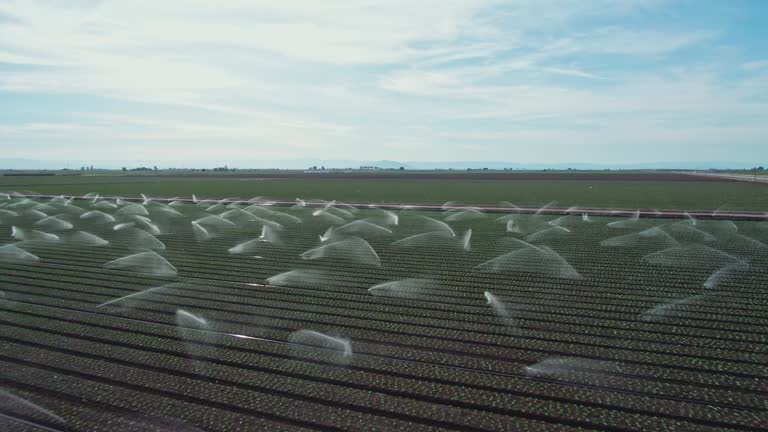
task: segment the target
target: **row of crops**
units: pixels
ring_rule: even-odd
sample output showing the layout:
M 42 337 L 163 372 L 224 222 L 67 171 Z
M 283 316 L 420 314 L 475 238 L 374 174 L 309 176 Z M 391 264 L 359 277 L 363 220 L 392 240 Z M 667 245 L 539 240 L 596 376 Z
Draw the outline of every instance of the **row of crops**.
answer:
M 519 213 L 511 202 L 508 213 L 488 215 L 480 209 L 449 203 L 440 211 L 389 210 L 315 201 L 280 207 L 263 198 L 188 202 L 145 199 L 139 202 L 91 195 L 84 199 L 30 197 L 0 194 L 0 332 L 3 378 L 0 407 L 7 430 L 33 424 L 57 430 L 597 430 L 760 430 L 768 421 L 768 293 L 768 222 L 592 216 L 575 211 L 561 216 Z

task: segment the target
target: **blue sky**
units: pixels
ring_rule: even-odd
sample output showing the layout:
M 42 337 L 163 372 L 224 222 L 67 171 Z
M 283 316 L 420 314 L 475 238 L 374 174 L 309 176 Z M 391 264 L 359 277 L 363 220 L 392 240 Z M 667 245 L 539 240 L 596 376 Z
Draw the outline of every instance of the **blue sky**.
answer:
M 524 1 L 455 0 L 277 1 L 129 0 L 2 0 L 0 8 L 0 157 L 67 161 L 110 160 L 154 161 L 162 165 L 199 162 L 305 158 L 420 161 L 504 161 L 524 163 L 632 163 L 676 161 L 767 161 L 768 124 L 768 1 L 562 0 Z

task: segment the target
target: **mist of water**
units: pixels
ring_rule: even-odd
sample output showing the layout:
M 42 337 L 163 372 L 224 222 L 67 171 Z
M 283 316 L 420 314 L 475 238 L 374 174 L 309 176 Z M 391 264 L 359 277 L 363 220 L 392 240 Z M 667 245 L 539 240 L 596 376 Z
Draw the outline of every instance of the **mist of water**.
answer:
M 471 245 L 472 229 L 468 228 L 462 236 L 461 241 L 461 245 L 464 250 L 468 252 L 471 250 Z
M 201 208 L 205 209 L 209 209 L 211 207 L 219 204 L 219 201 L 210 199 L 206 199 L 208 200 L 202 200 L 197 202 L 196 205 Z
M 257 196 L 246 200 L 246 203 L 251 204 L 258 204 L 269 201 L 269 199 L 263 196 Z
M 745 246 L 752 249 L 768 249 L 768 245 L 760 241 L 745 235 L 739 234 L 732 236 L 730 240 L 737 243 Z
M 289 287 L 308 287 L 313 288 L 326 285 L 328 283 L 329 277 L 328 273 L 320 270 L 292 270 L 290 271 L 278 274 L 266 279 L 266 280 L 269 285 Z
M 375 209 L 370 212 L 368 217 L 364 220 L 378 225 L 387 226 L 395 226 L 399 225 L 399 215 L 391 211 L 382 209 Z
M 559 226 L 553 226 L 553 227 L 544 229 L 529 235 L 524 239 L 528 242 L 535 242 L 550 241 L 560 239 L 568 236 L 572 233 L 570 229 Z
M 276 231 L 280 231 L 284 230 L 284 226 L 279 223 L 272 220 L 261 218 L 257 216 L 252 216 L 250 222 L 249 220 L 248 225 L 255 225 L 256 227 L 263 228 L 264 226 L 268 226 L 272 228 L 272 229 Z
M 91 205 L 91 207 L 100 210 L 107 210 L 109 211 L 114 210 L 118 208 L 117 204 L 112 203 L 107 201 L 101 201 Z
M 89 222 L 104 224 L 108 223 L 112 223 L 116 221 L 116 220 L 112 215 L 104 213 L 98 210 L 91 211 L 80 214 L 80 218 Z
M 164 258 L 155 252 L 151 251 L 137 253 L 108 262 L 103 266 L 107 269 L 129 271 L 158 276 L 176 276 L 178 273 L 176 268 Z
M 150 216 L 147 210 L 144 206 L 134 203 L 130 203 L 125 206 L 121 208 L 114 212 L 114 216 L 124 216 L 122 217 L 129 216 L 137 215 L 144 216 Z
M 606 225 L 610 228 L 634 228 L 641 224 L 639 216 L 639 210 L 636 210 L 630 217 L 623 220 L 611 222 Z
M 420 228 L 424 229 L 428 231 L 444 231 L 450 235 L 451 237 L 455 237 L 456 235 L 453 229 L 446 223 L 433 218 L 421 215 L 414 215 L 413 218 L 413 225 Z
M 113 226 L 113 231 L 116 231 L 123 230 L 127 228 L 135 227 L 136 223 L 134 222 L 127 222 L 123 223 L 120 223 Z
M 519 324 L 513 315 L 513 308 L 511 307 L 489 291 L 485 291 L 484 296 L 488 305 L 490 305 L 494 312 L 501 320 L 505 325 L 516 326 Z
M 19 415 L 23 417 L 30 417 L 34 419 L 42 417 L 47 421 L 52 421 L 65 426 L 66 421 L 61 417 L 50 410 L 42 407 L 26 399 L 0 388 L 0 411 L 7 413 L 11 413 Z
M 516 215 L 516 218 L 507 220 L 506 225 L 506 231 L 509 232 L 525 235 L 530 235 L 535 233 L 553 227 L 549 223 L 540 216 L 532 216 Z
M 172 290 L 178 283 L 173 283 L 149 288 L 139 291 L 117 298 L 104 302 L 96 306 L 96 308 L 103 308 L 114 311 L 123 311 L 136 308 L 140 301 L 144 300 L 143 297 L 147 297 L 154 293 L 166 292 Z
M 147 249 L 162 250 L 166 249 L 166 245 L 150 233 L 140 229 L 132 227 L 128 227 L 120 230 L 123 234 L 122 238 L 119 240 L 131 249 Z
M 547 222 L 547 224 L 553 226 L 557 227 L 568 228 L 578 223 L 578 219 L 572 215 L 566 215 Z
M 0 218 L 15 218 L 19 216 L 20 215 L 16 212 L 11 210 L 4 209 L 0 209 Z
M 329 241 L 333 237 L 334 227 L 332 226 L 327 229 L 324 233 L 319 235 L 319 239 L 321 243 Z
M 472 220 L 483 219 L 487 217 L 486 214 L 477 210 L 472 209 L 468 210 L 464 210 L 452 213 L 444 219 L 449 222 L 455 222 Z
M 161 235 L 161 231 L 159 227 L 150 219 L 146 217 L 138 215 L 135 215 L 131 218 L 136 222 L 136 226 L 141 228 L 156 236 Z
M 536 273 L 558 278 L 571 279 L 581 279 L 582 277 L 561 255 L 546 246 L 540 246 L 538 247 L 527 247 L 518 249 L 490 260 L 475 267 L 475 269 L 481 272 L 504 273 L 512 273 L 523 272 Z
M 57 208 L 60 208 L 68 206 L 71 202 L 71 198 L 67 198 L 63 195 L 59 195 L 48 200 L 48 204 L 53 206 Z
M 45 230 L 52 231 L 58 231 L 69 230 L 73 228 L 72 224 L 55 216 L 49 216 L 35 222 L 34 225 L 35 226 Z
M 664 226 L 667 230 L 674 234 L 678 234 L 684 237 L 684 238 L 699 242 L 713 242 L 717 240 L 715 236 L 685 223 L 680 222 Z
M 11 226 L 11 237 L 18 240 L 29 242 L 57 242 L 61 240 L 58 235 L 37 230 L 32 230 L 30 231 L 19 228 L 15 226 Z
M 45 203 L 42 203 L 32 207 L 32 210 L 36 210 L 45 213 L 50 213 L 55 212 L 58 210 L 57 208 Z
M 508 224 L 510 221 L 514 223 L 514 220 L 520 215 L 516 214 L 509 214 L 496 218 L 495 221 L 497 223 L 501 223 Z
M 686 223 L 691 226 L 696 226 L 697 224 L 697 220 L 693 217 L 686 211 L 684 211 L 684 216 L 687 218 Z
M 157 204 L 151 208 L 151 212 L 158 216 L 169 218 L 177 218 L 184 217 L 184 215 L 168 205 L 158 203 L 154 203 Z
M 217 215 L 210 215 L 195 220 L 193 223 L 202 228 L 207 232 L 209 238 L 221 236 L 236 228 L 237 225 L 233 222 Z
M 733 221 L 727 220 L 705 220 L 701 221 L 698 221 L 697 228 L 702 231 L 713 235 L 718 238 L 723 238 L 737 235 L 738 231 L 738 226 Z
M 344 225 L 347 221 L 343 218 L 338 216 L 330 213 L 323 209 L 313 211 L 312 216 L 328 224 L 337 225 Z
M 216 213 L 218 212 L 227 210 L 227 206 L 221 203 L 217 203 L 205 209 L 206 212 L 211 213 Z
M 39 204 L 40 203 L 31 199 L 25 198 L 21 200 L 7 205 L 6 208 L 14 210 L 20 209 L 18 210 L 30 209 Z
M 86 210 L 80 207 L 75 205 L 71 205 L 67 204 L 67 205 L 61 207 L 62 213 L 63 214 L 78 216 L 78 217 L 83 214 L 86 213 Z
M 337 201 L 336 200 L 335 204 L 327 206 L 325 207 L 334 207 L 338 209 L 342 209 L 348 212 L 353 216 L 350 217 L 355 217 L 354 215 L 359 212 L 358 208 L 352 205 L 345 203 Z
M 205 241 L 211 238 L 211 236 L 206 229 L 196 222 L 194 220 L 191 224 L 192 229 L 194 238 L 199 242 Z
M 284 212 L 274 211 L 272 217 L 271 215 L 271 219 L 277 223 L 282 224 L 299 224 L 304 223 L 302 219 L 296 216 L 285 213 Z
M 733 263 L 735 264 L 730 264 L 716 271 L 709 276 L 703 285 L 705 288 L 710 290 L 718 288 L 722 285 L 736 278 L 750 269 L 749 265 L 745 263 Z
M 340 240 L 306 251 L 300 255 L 302 259 L 308 260 L 323 259 L 338 259 L 365 265 L 380 267 L 381 263 L 378 255 L 368 242 L 361 238 L 355 237 L 341 240 Z
M 11 244 L 7 244 L 0 247 L 0 261 L 9 262 L 19 261 L 21 262 L 25 261 L 34 262 L 39 261 L 39 257 L 15 245 Z
M 257 204 L 253 204 L 243 209 L 243 211 L 249 213 L 254 216 L 257 216 L 263 218 L 268 218 L 272 216 L 275 212 L 267 208 Z
M 652 228 L 636 233 L 609 238 L 600 242 L 600 246 L 615 247 L 632 247 L 644 244 L 650 244 L 657 245 L 668 248 L 676 246 L 679 246 L 679 242 L 676 240 L 665 231 L 659 227 L 652 227 Z
M 177 309 L 176 315 L 177 325 L 184 327 L 195 328 L 204 330 L 208 327 L 208 322 L 203 318 L 181 309 Z
M 421 278 L 409 278 L 405 279 L 387 282 L 375 285 L 369 288 L 368 292 L 372 295 L 379 297 L 384 297 L 399 298 L 417 300 L 432 300 L 435 292 L 434 287 L 436 283 L 434 280 Z
M 508 207 L 515 210 L 519 211 L 520 209 L 520 207 L 508 201 L 501 201 L 500 200 L 499 205 L 503 207 Z
M 557 201 L 550 201 L 550 202 L 546 204 L 537 210 L 534 214 L 534 216 L 537 216 L 542 214 L 547 210 L 557 205 Z
M 350 340 L 344 338 L 332 336 L 312 330 L 303 329 L 294 332 L 289 335 L 288 340 L 291 344 L 293 355 L 298 357 L 311 356 L 323 361 L 336 364 L 347 365 L 351 360 L 353 355 L 352 346 Z
M 262 252 L 275 245 L 282 245 L 282 242 L 277 232 L 272 228 L 266 225 L 262 227 L 262 232 L 259 238 L 255 239 L 237 245 L 227 250 L 231 254 L 243 254 L 248 255 Z
M 365 237 L 368 236 L 372 237 L 392 235 L 392 231 L 383 227 L 364 220 L 356 220 L 343 225 L 335 229 L 334 232 L 337 235 L 356 235 Z
M 332 206 L 326 206 L 323 210 L 327 213 L 334 215 L 343 219 L 354 219 L 355 215 L 351 211 Z
M 523 248 L 527 248 L 544 251 L 538 247 L 523 240 L 513 237 L 501 237 L 496 240 L 496 246 L 494 250 L 498 253 L 502 255 L 517 249 Z
M 403 247 L 412 247 L 433 248 L 439 245 L 449 245 L 450 243 L 455 241 L 456 237 L 453 233 L 443 230 L 433 231 L 409 236 L 396 241 L 391 244 L 394 247 L 402 248 Z
M 656 322 L 668 320 L 676 317 L 686 310 L 689 306 L 694 305 L 703 301 L 705 297 L 702 295 L 697 295 L 662 303 L 651 308 L 645 311 L 640 315 L 640 320 L 648 322 Z
M 229 249 L 228 248 L 228 253 L 235 255 L 249 255 L 260 254 L 268 251 L 274 245 L 267 241 L 260 239 L 254 239 L 239 244 Z
M 616 363 L 608 361 L 575 357 L 555 357 L 545 359 L 525 368 L 527 374 L 534 377 L 560 380 L 577 381 L 593 384 L 599 384 L 604 383 L 610 380 L 610 375 L 621 372 L 620 366 Z
M 181 309 L 176 310 L 176 326 L 178 335 L 184 342 L 184 349 L 189 357 L 188 361 L 191 369 L 197 374 L 205 374 L 210 367 L 208 363 L 202 360 L 202 358 L 209 357 L 214 357 L 215 347 L 211 344 L 217 339 L 217 335 L 214 331 L 213 324 L 203 317 Z
M 39 210 L 32 209 L 28 209 L 23 211 L 23 214 L 28 217 L 32 219 L 39 219 L 37 220 L 43 219 L 48 217 L 49 216 L 45 213 Z
M 218 215 L 218 216 L 231 222 L 237 225 L 243 225 L 255 219 L 255 217 L 253 214 L 241 209 L 232 209 Z
M 741 260 L 731 255 L 716 249 L 700 244 L 692 244 L 694 245 L 677 246 L 653 253 L 647 255 L 642 258 L 643 261 L 653 264 L 676 267 L 724 267 L 731 264 L 746 264 Z
M 106 240 L 96 235 L 87 232 L 81 231 L 76 231 L 68 240 L 68 242 L 75 245 L 80 246 L 100 247 L 109 245 L 109 241 Z

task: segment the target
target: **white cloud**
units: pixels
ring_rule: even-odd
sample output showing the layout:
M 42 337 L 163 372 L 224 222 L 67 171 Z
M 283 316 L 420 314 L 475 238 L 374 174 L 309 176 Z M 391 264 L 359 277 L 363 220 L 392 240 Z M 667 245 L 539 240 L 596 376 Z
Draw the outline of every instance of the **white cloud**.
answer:
M 716 67 L 699 70 L 676 62 L 678 52 L 718 38 L 718 29 L 622 24 L 622 18 L 667 8 L 667 1 L 558 0 L 536 1 L 451 0 L 283 1 L 262 0 L 104 1 L 61 2 L 30 0 L 8 0 L 0 4 L 0 16 L 13 17 L 0 22 L 0 62 L 13 65 L 0 70 L 0 93 L 97 96 L 127 102 L 127 107 L 104 113 L 91 113 L 72 106 L 69 123 L 49 120 L 42 105 L 39 117 L 0 127 L 0 137 L 8 142 L 86 142 L 92 152 L 111 150 L 96 142 L 112 142 L 161 155 L 160 143 L 176 152 L 189 144 L 199 156 L 207 150 L 242 156 L 251 152 L 316 156 L 403 159 L 452 154 L 473 158 L 513 142 L 553 143 L 593 143 L 684 142 L 730 136 L 752 141 L 762 129 L 758 124 L 747 124 L 743 133 L 728 124 L 708 127 L 697 123 L 703 118 L 734 124 L 736 117 L 752 118 L 768 111 L 756 96 L 765 93 L 767 80 L 753 72 L 749 79 L 723 86 Z M 765 60 L 734 66 L 750 72 L 763 71 Z M 487 147 L 468 153 L 465 147 L 476 138 Z M 580 23 L 591 20 L 619 24 L 584 28 Z M 620 65 L 629 58 L 634 66 L 629 71 Z M 680 127 L 670 128 L 668 123 L 678 120 Z
M 692 45 L 698 44 L 714 38 L 715 34 L 711 31 L 680 31 L 636 30 L 619 27 L 610 27 L 590 31 L 586 33 L 577 33 L 556 41 L 552 46 L 552 51 L 563 54 L 572 53 L 600 53 L 630 55 L 657 55 L 670 53 Z

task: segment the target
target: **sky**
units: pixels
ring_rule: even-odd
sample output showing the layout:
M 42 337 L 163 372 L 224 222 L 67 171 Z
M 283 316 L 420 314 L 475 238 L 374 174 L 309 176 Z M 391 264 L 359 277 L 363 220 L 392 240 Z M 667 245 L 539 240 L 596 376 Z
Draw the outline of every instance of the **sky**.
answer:
M 144 160 L 168 166 L 230 160 L 230 167 L 249 160 L 277 160 L 301 158 L 418 161 L 505 161 L 521 163 L 590 163 L 613 164 L 690 161 L 768 161 L 768 47 L 768 1 L 646 0 L 548 0 L 526 1 L 460 0 L 225 0 L 0 0 L 0 158 L 22 158 L 76 163 L 103 160 Z

